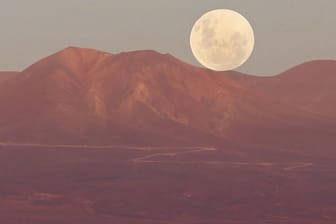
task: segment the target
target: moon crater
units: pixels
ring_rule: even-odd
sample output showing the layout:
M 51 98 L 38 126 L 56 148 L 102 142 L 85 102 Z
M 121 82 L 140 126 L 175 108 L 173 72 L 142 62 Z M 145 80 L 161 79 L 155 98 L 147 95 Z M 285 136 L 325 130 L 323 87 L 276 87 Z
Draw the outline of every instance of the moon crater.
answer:
M 254 35 L 253 30 L 250 24 L 243 16 L 236 12 L 231 10 L 214 10 L 203 15 L 195 24 L 191 33 L 190 42 L 192 51 L 196 59 L 204 66 L 213 70 L 222 71 L 235 69 L 245 63 L 252 53 L 254 46 Z

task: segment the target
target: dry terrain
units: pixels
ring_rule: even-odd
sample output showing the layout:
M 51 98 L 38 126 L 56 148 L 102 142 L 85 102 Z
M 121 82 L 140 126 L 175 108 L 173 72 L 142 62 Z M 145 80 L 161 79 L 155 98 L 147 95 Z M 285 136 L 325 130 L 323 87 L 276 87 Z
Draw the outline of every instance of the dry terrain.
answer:
M 243 145 L 236 148 L 191 147 L 130 147 L 122 146 L 94 147 L 46 146 L 16 145 L 2 145 L 0 152 L 0 222 L 8 224 L 83 223 L 155 224 L 205 224 L 257 223 L 286 224 L 298 223 L 311 224 L 331 224 L 336 222 L 336 166 L 332 157 L 318 157 L 307 154 L 297 154 L 291 150 L 279 149 L 277 155 L 267 155 L 264 149 L 245 149 Z
M 69 47 L 37 62 L 21 72 L 0 74 L 0 224 L 7 224 L 241 224 L 336 224 L 336 218 L 336 87 L 336 61 L 315 61 L 302 64 L 276 76 L 264 78 L 233 72 L 215 72 L 189 65 L 168 54 L 163 54 L 153 51 L 140 51 L 112 54 L 91 49 Z

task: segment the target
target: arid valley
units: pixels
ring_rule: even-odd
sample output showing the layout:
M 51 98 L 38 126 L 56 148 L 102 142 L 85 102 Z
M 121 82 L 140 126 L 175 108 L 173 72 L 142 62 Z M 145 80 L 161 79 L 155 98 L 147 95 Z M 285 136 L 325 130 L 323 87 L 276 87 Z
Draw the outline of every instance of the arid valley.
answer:
M 283 149 L 274 150 L 271 155 L 267 155 L 267 149 L 251 151 L 251 149 L 223 148 L 218 149 L 198 147 L 172 147 L 150 148 L 124 147 L 120 146 L 100 148 L 76 147 L 16 146 L 1 146 L 0 222 L 11 224 L 22 223 L 30 224 L 55 223 L 118 223 L 122 224 L 141 223 L 183 224 L 206 223 L 212 224 L 233 223 L 279 223 L 331 224 L 335 222 L 335 195 L 336 184 L 335 179 L 336 167 L 334 162 L 335 157 L 319 157 L 307 154 L 302 154 Z
M 128 52 L 115 55 L 90 49 L 70 47 L 39 61 L 21 72 L 1 73 L 0 98 L 0 222 L 7 224 L 59 224 L 88 223 L 147 224 L 330 224 L 336 223 L 336 139 L 336 108 L 335 103 L 336 61 L 316 61 L 305 63 L 276 76 L 264 78 L 233 72 L 214 72 L 187 64 L 170 55 L 149 51 Z M 317 75 L 323 75 L 324 79 L 313 79 Z

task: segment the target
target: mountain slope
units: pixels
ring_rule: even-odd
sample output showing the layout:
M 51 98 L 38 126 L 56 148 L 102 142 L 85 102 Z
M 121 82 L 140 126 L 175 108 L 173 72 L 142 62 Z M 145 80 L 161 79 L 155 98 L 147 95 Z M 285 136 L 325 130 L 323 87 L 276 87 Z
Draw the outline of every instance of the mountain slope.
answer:
M 0 72 L 0 83 L 9 79 L 13 77 L 17 74 L 19 73 L 17 72 Z
M 21 73 L 17 78 L 4 83 L 0 91 L 0 101 L 4 108 L 1 112 L 1 134 L 4 140 L 19 141 L 32 141 L 73 142 L 77 143 L 84 142 L 108 143 L 121 142 L 166 142 L 173 139 L 178 142 L 183 141 L 191 132 L 193 137 L 200 135 L 198 139 L 209 135 L 211 140 L 217 138 L 200 130 L 184 125 L 180 115 L 173 115 L 174 110 L 157 111 L 148 101 L 153 100 L 161 101 L 160 97 L 164 97 L 167 101 L 170 95 L 160 96 L 153 96 L 159 92 L 153 88 L 165 88 L 164 83 L 161 87 L 149 86 L 160 84 L 168 74 L 159 75 L 166 72 L 159 66 L 165 66 L 170 63 L 177 63 L 171 56 L 163 55 L 150 51 L 136 52 L 115 56 L 102 52 L 86 49 L 68 48 L 36 63 Z M 166 88 L 170 91 L 175 88 L 178 93 L 180 86 L 174 87 L 169 85 L 174 84 L 180 85 L 180 82 L 172 80 Z M 203 80 L 194 79 L 195 85 L 201 85 Z M 201 108 L 191 113 L 202 113 Z M 169 104 L 161 102 L 163 106 L 169 107 Z M 191 98 L 187 101 L 199 100 Z M 193 139 L 189 137 L 188 143 Z M 189 71 L 188 76 L 194 71 Z M 157 74 L 156 80 L 152 79 Z M 200 95 L 192 97 L 200 98 Z M 176 135 L 179 131 L 182 135 Z M 170 116 L 167 120 L 165 116 Z M 190 96 L 186 94 L 186 98 Z
M 291 69 L 279 75 L 271 77 L 263 77 L 265 78 L 242 75 L 238 76 L 230 76 L 230 78 L 249 88 L 262 93 L 263 94 L 279 100 L 287 104 L 291 104 L 302 109 L 320 116 L 329 117 L 336 119 L 336 92 L 336 61 L 328 60 L 323 61 L 313 61 L 302 64 Z
M 114 55 L 94 50 L 70 47 L 39 61 L 11 79 L 2 83 L 0 87 L 0 103 L 2 107 L 0 114 L 0 140 L 18 142 L 41 142 L 61 144 L 120 144 L 153 145 L 222 145 L 232 141 L 257 144 L 276 144 L 281 145 L 296 144 L 307 137 L 320 133 L 317 138 L 312 138 L 308 144 L 316 144 L 332 135 L 333 126 L 325 118 L 279 100 L 276 96 L 272 97 L 239 80 L 233 80 L 229 77 L 239 77 L 244 75 L 234 72 L 218 73 L 188 65 L 168 54 L 160 54 L 154 51 L 140 51 L 123 53 Z

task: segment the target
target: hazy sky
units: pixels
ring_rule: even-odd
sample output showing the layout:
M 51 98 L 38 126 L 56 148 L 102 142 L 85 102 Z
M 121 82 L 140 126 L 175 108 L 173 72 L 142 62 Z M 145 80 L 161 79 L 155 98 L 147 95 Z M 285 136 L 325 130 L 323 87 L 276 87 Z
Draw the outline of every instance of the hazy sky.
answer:
M 301 62 L 314 59 L 336 59 L 336 0 L 330 0 L 219 0 L 56 0 L 0 0 L 0 25 L 1 29 L 0 56 L 0 70 L 21 70 L 43 57 L 69 46 L 89 47 L 114 53 L 142 49 L 153 49 L 164 53 L 168 52 L 189 63 L 198 64 L 193 57 L 189 45 L 189 39 L 190 31 L 195 21 L 204 13 L 212 9 L 225 8 L 236 10 L 245 16 L 250 22 L 254 28 L 256 39 L 255 50 L 250 60 L 238 70 L 251 74 L 264 75 L 273 75 Z

